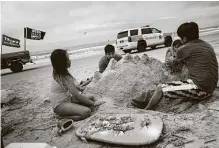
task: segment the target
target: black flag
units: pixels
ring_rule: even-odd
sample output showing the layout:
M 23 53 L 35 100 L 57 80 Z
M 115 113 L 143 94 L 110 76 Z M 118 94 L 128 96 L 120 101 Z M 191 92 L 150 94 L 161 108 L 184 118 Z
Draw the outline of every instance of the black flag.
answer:
M 25 28 L 24 29 L 24 38 L 35 40 L 43 40 L 43 39 L 45 35 L 47 33 L 39 30 L 32 29 L 27 27 Z
M 10 37 L 3 34 L 2 37 L 2 45 L 13 47 L 20 48 L 20 40 L 15 38 Z

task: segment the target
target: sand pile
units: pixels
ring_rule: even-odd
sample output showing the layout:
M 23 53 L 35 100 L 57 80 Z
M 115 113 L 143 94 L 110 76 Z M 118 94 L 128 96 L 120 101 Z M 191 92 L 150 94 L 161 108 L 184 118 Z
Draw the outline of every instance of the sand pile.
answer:
M 101 74 L 96 73 L 92 82 L 90 83 L 84 93 L 90 93 L 94 94 L 98 97 L 109 97 L 116 101 L 121 105 L 125 105 L 128 101 L 136 96 L 139 96 L 142 92 L 154 89 L 158 84 L 166 81 L 168 77 L 165 68 L 164 64 L 157 60 L 153 58 L 149 58 L 145 53 L 141 58 L 137 56 L 133 58 L 130 54 L 126 54 L 123 59 L 118 62 L 112 58 L 106 70 Z
M 112 58 L 106 70 L 102 74 L 96 73 L 92 82 L 90 83 L 84 93 L 90 93 L 94 94 L 98 98 L 111 98 L 114 102 L 115 105 L 120 106 L 129 106 L 131 99 L 135 98 L 139 96 L 144 92 L 155 89 L 158 84 L 178 79 L 180 75 L 171 75 L 167 68 L 163 63 L 156 59 L 149 57 L 145 54 L 140 58 L 138 55 L 133 58 L 130 54 L 126 54 L 123 59 L 118 62 Z
M 185 79 L 187 74 L 187 70 L 183 67 L 183 73 L 171 73 L 165 65 L 165 64 L 154 58 L 148 57 L 145 53 L 141 58 L 138 56 L 133 57 L 129 54 L 127 54 L 118 62 L 112 58 L 106 70 L 102 74 L 98 73 L 95 73 L 93 81 L 87 86 L 85 93 L 89 93 L 93 94 L 98 98 L 102 98 L 109 102 L 108 105 L 112 104 L 113 106 L 122 107 L 133 107 L 131 104 L 131 100 L 139 96 L 144 92 L 155 89 L 158 84 L 172 81 L 177 80 Z M 155 110 L 167 113 L 170 112 L 178 113 L 181 112 L 189 113 L 205 109 L 205 107 L 197 101 L 193 101 L 185 99 L 181 99 L 173 100 L 165 98 L 156 106 Z M 205 100 L 200 102 L 206 104 L 210 102 L 214 101 L 214 98 L 209 100 Z

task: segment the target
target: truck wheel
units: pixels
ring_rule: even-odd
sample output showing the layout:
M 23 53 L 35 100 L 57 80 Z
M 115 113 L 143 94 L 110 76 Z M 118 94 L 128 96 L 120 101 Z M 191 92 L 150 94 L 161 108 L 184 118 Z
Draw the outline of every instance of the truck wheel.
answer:
M 137 48 L 138 52 L 144 52 L 146 49 L 147 45 L 145 41 L 139 41 L 138 44 Z
M 132 50 L 130 49 L 128 50 L 124 50 L 125 53 L 131 53 Z
M 167 47 L 170 47 L 172 44 L 172 37 L 171 36 L 167 36 L 165 39 L 165 43 L 163 44 Z
M 16 63 L 12 63 L 11 67 L 10 68 L 11 71 L 15 73 L 17 72 L 21 72 L 23 70 L 23 66 L 22 63 L 18 62 L 20 63 L 17 62 Z

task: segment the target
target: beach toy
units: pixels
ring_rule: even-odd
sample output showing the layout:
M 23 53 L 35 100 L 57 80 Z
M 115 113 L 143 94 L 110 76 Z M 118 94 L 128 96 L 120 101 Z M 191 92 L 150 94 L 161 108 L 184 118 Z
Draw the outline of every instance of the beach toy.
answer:
M 71 119 L 60 119 L 62 120 L 58 120 L 57 125 L 58 129 L 57 133 L 59 134 L 57 135 L 63 135 L 61 134 L 71 129 L 73 126 L 74 121 Z
M 89 77 L 91 78 L 88 78 L 84 81 L 82 81 L 81 80 L 80 85 L 85 86 L 87 85 L 92 81 L 93 77 Z
M 86 122 L 80 127 L 76 130 L 76 135 L 82 139 L 83 141 L 87 141 L 86 139 L 94 140 L 107 143 L 123 145 L 137 146 L 149 144 L 154 142 L 158 140 L 162 132 L 163 128 L 163 122 L 160 117 L 146 114 L 103 114 L 99 115 L 96 115 Z

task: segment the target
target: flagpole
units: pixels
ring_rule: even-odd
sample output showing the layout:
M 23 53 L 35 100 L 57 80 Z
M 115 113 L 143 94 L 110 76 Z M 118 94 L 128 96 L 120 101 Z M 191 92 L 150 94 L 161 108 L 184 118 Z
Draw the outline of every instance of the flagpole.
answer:
M 2 33 L 1 45 L 1 55 L 2 53 L 2 45 L 3 39 L 3 35 Z
M 24 51 L 26 51 L 26 42 L 27 32 L 26 25 L 25 27 L 25 31 L 24 34 L 25 32 L 24 39 Z

